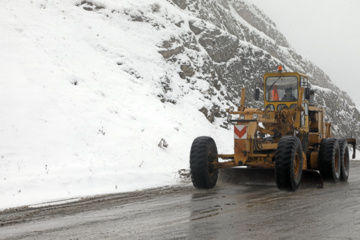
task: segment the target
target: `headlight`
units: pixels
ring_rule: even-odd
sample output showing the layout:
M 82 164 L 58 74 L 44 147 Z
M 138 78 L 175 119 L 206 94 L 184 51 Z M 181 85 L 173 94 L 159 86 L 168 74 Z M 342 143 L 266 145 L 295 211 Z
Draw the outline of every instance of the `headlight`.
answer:
M 257 114 L 253 114 L 253 119 L 257 119 L 258 117 L 258 115 Z
M 229 112 L 233 112 L 234 111 L 234 107 L 232 106 L 229 108 Z
M 239 119 L 241 120 L 245 119 L 245 115 L 244 114 L 240 114 Z

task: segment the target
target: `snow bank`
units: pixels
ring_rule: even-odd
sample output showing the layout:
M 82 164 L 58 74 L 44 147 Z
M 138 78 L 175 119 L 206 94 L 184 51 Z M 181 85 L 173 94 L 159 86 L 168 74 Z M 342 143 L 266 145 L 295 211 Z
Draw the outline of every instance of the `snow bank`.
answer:
M 10 1 L 2 3 L 0 28 L 2 32 L 0 62 L 3 70 L 0 74 L 0 104 L 2 111 L 0 118 L 0 209 L 55 200 L 107 193 L 121 192 L 179 183 L 178 169 L 188 169 L 189 151 L 193 139 L 200 135 L 212 136 L 217 140 L 219 151 L 232 152 L 232 131 L 213 127 L 193 105 L 198 105 L 201 96 L 194 93 L 186 96 L 176 104 L 162 103 L 158 97 L 160 84 L 158 79 L 166 77 L 180 79 L 176 72 L 159 54 L 157 44 L 177 31 L 165 18 L 182 14 L 179 10 L 165 1 L 157 1 L 162 7 L 154 11 L 154 1 L 92 2 L 106 8 L 95 11 L 86 11 L 74 1 Z M 155 18 L 166 27 L 161 31 L 140 22 L 128 21 L 130 11 L 137 11 Z M 157 146 L 162 138 L 168 143 L 167 149 Z M 182 94 L 174 88 L 172 95 Z

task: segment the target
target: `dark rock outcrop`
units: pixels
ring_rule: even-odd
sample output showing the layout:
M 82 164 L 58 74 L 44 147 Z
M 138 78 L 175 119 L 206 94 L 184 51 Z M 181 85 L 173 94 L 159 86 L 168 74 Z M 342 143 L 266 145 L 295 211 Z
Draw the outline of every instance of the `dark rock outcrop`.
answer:
M 310 77 L 310 81 L 316 90 L 316 103 L 326 109 L 326 121 L 331 122 L 334 135 L 338 137 L 360 137 L 360 114 L 352 100 L 346 92 L 340 90 L 321 69 L 298 54 L 290 45 L 284 36 L 277 28 L 275 24 L 258 8 L 241 0 L 167 0 L 189 15 L 189 19 L 180 25 L 188 28 L 187 32 L 179 37 L 170 39 L 159 45 L 160 51 L 164 58 L 178 66 L 180 79 L 193 86 L 189 89 L 203 93 L 204 106 L 199 109 L 209 121 L 215 124 L 215 118 L 223 119 L 219 125 L 227 127 L 225 119 L 225 108 L 230 105 L 238 105 L 240 101 L 240 92 L 243 87 L 247 87 L 246 98 L 246 105 L 252 107 L 262 107 L 262 102 L 253 100 L 254 86 L 254 79 L 261 78 L 264 73 L 276 71 L 278 65 L 284 66 L 284 71 L 295 71 L 305 73 Z

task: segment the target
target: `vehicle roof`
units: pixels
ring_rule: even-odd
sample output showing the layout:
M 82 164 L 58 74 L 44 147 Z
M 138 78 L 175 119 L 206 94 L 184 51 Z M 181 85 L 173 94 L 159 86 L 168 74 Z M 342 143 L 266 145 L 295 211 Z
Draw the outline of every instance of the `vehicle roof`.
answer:
M 284 72 L 278 73 L 280 72 L 275 72 L 273 73 L 265 73 L 264 75 L 264 79 L 265 77 L 276 76 L 302 76 L 306 78 L 310 78 L 305 74 L 297 72 Z

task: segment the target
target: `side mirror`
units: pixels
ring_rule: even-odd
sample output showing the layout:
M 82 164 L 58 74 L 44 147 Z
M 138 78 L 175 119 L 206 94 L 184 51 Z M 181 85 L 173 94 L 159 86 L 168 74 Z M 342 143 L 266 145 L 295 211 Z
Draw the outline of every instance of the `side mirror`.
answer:
M 310 98 L 310 88 L 305 88 L 305 100 L 309 100 Z
M 257 102 L 259 100 L 260 92 L 261 91 L 257 88 L 255 88 L 255 94 L 254 98 Z

